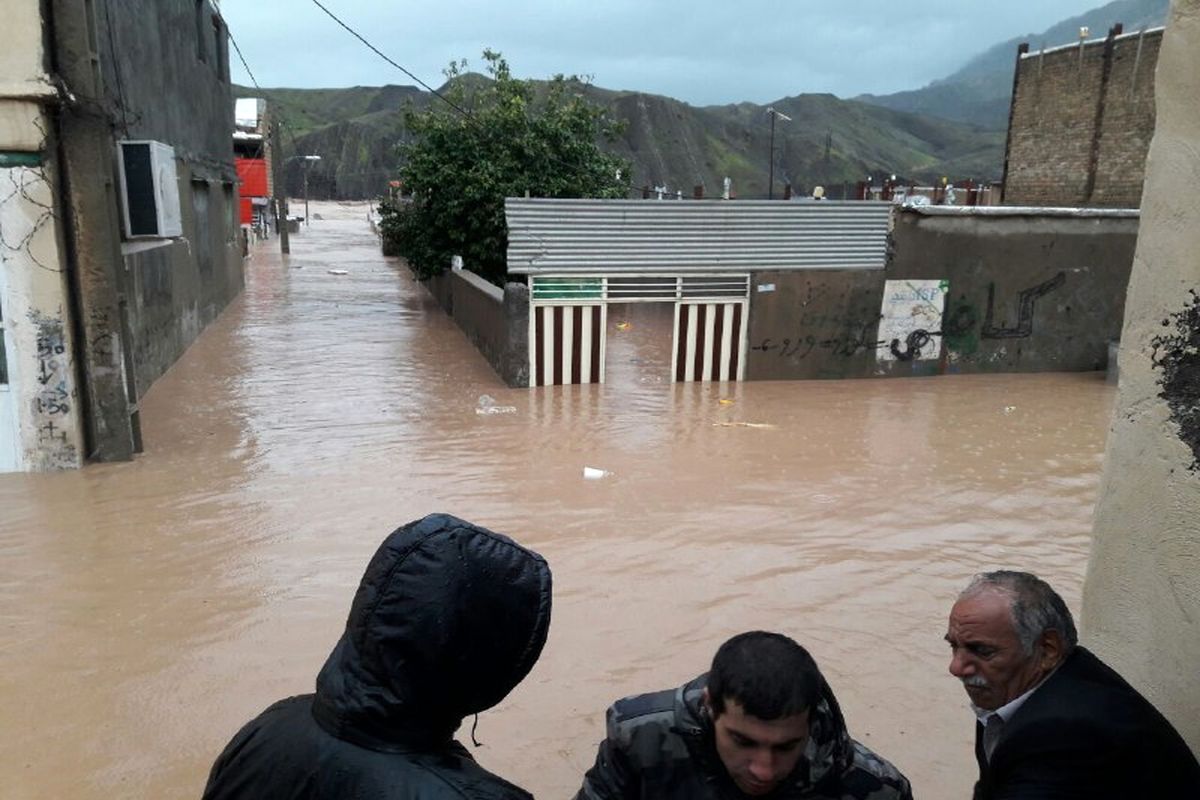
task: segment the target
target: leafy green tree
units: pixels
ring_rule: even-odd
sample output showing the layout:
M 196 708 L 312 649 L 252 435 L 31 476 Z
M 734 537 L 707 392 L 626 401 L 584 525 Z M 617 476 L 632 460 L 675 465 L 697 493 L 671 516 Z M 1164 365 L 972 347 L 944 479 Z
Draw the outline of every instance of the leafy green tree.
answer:
M 490 81 L 465 74 L 466 61 L 450 65 L 446 96 L 460 111 L 436 100 L 427 110 L 404 112 L 412 140 L 400 146 L 402 180 L 413 201 L 385 211 L 384 236 L 390 231 L 395 249 L 422 279 L 443 272 L 454 254 L 462 255 L 465 267 L 500 285 L 506 277 L 507 229 L 504 214 L 505 197 L 616 198 L 627 196 L 629 166 L 624 160 L 601 151 L 599 143 L 619 135 L 619 124 L 578 92 L 578 79 L 559 76 L 540 84 L 513 78 L 508 64 L 500 54 L 486 49 L 483 54 Z

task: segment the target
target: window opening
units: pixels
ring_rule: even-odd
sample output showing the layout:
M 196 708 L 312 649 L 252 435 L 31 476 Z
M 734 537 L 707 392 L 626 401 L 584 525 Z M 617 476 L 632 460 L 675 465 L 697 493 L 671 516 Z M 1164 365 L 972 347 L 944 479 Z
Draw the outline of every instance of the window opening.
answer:
M 228 60 L 225 30 L 220 17 L 214 13 L 211 18 L 213 31 L 215 67 L 218 77 L 221 81 L 228 81 Z
M 207 62 L 206 34 L 204 20 L 207 0 L 196 0 L 194 16 L 195 20 L 195 26 L 197 57 L 201 62 Z

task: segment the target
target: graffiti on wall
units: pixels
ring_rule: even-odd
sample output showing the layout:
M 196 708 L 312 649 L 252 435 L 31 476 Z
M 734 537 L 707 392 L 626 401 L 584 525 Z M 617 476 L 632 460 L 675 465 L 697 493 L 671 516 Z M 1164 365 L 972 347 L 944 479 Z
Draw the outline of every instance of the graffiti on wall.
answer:
M 818 351 L 828 352 L 834 355 L 848 357 L 864 351 L 873 350 L 879 345 L 875 335 L 877 316 L 863 314 L 866 318 L 861 320 L 855 319 L 848 320 L 821 313 L 805 311 L 797 321 L 798 330 L 816 330 L 833 331 L 832 335 L 800 334 L 790 337 L 784 337 L 778 340 L 768 337 L 751 346 L 751 350 L 767 353 L 775 353 L 778 357 L 802 360 Z
M 77 453 L 69 433 L 72 423 L 70 416 L 75 399 L 70 374 L 63 320 L 30 311 L 29 317 L 36 330 L 36 372 L 34 377 L 37 385 L 31 403 L 31 419 L 37 433 L 38 457 L 45 469 L 68 468 L 77 465 Z
M 941 342 L 937 337 L 941 335 L 945 298 L 949 285 L 947 280 L 886 280 L 885 285 L 877 339 L 886 345 L 875 350 L 879 361 L 906 361 L 935 360 L 940 356 Z
M 52 186 L 39 163 L 0 169 L 0 259 L 7 274 L 8 303 L 13 323 L 11 329 L 14 357 L 20 363 L 19 379 L 13 389 L 24 465 L 34 470 L 78 467 L 79 420 L 62 297 L 65 288 L 58 256 Z M 40 162 L 40 158 L 31 155 L 30 162 Z
M 1034 307 L 1037 300 L 1062 286 L 1066 280 L 1065 272 L 1059 271 L 1054 277 L 1019 292 L 1018 299 L 1018 315 L 1017 324 L 1012 327 L 994 325 L 994 301 L 995 287 L 994 283 L 989 283 L 986 315 L 980 334 L 981 338 L 994 339 L 1027 338 L 1032 334 L 1033 326 Z
M 970 360 L 979 349 L 981 340 L 1025 339 L 1034 335 L 1034 318 L 1037 301 L 1065 285 L 1066 273 L 1060 270 L 1053 277 L 1019 291 L 1016 297 L 1017 318 L 1013 326 L 1003 317 L 998 325 L 994 283 L 989 284 L 986 305 L 982 314 L 965 294 L 950 296 L 950 282 L 946 280 L 886 280 L 881 314 L 858 308 L 845 313 L 827 313 L 810 287 L 808 298 L 803 299 L 794 336 L 779 338 L 764 338 L 749 348 L 753 351 L 776 354 L 780 358 L 802 360 L 817 352 L 825 352 L 835 356 L 850 357 L 863 353 L 874 353 L 878 361 L 929 361 L 939 359 L 943 341 L 950 361 Z

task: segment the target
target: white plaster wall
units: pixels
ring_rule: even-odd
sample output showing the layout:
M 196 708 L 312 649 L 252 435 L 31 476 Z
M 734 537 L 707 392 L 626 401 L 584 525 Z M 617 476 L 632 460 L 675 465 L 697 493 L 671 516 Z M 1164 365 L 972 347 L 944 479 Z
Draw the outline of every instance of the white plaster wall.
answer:
M 1081 620 L 1085 641 L 1164 712 L 1196 752 L 1200 752 L 1200 454 L 1186 432 L 1187 409 L 1177 402 L 1182 395 L 1164 380 L 1164 358 L 1172 354 L 1163 337 L 1175 336 L 1197 298 L 1188 292 L 1200 289 L 1200 204 L 1195 200 L 1200 181 L 1200 0 L 1174 0 L 1156 72 L 1157 125 L 1149 154 L 1139 237 L 1127 300 L 1120 356 L 1120 386 L 1108 443 Z M 1175 349 L 1174 358 L 1200 358 L 1194 347 Z
M 43 96 L 52 92 L 51 87 L 44 74 L 44 53 L 42 20 L 39 0 L 0 0 L 0 23 L 3 27 L 0 50 L 0 97 L 24 97 Z
M 9 362 L 11 398 L 16 412 L 19 440 L 18 467 L 36 471 L 80 467 L 82 462 L 83 444 L 66 280 L 61 255 L 59 222 L 54 206 L 54 193 L 45 167 L 16 167 L 0 169 L 0 267 L 4 272 L 6 290 L 2 299 L 12 358 Z
M 41 108 L 36 102 L 7 100 L 0 99 L 0 150 L 35 152 L 43 149 L 46 137 L 46 133 L 42 120 Z

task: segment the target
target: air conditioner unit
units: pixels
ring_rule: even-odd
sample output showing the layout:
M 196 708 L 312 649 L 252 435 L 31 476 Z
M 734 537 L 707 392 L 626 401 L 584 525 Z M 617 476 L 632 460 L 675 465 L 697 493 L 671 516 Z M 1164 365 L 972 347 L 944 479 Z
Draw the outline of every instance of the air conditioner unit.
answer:
M 173 147 L 157 141 L 120 141 L 118 147 L 118 159 L 125 234 L 126 238 L 168 238 L 182 235 L 181 217 L 176 165 Z

